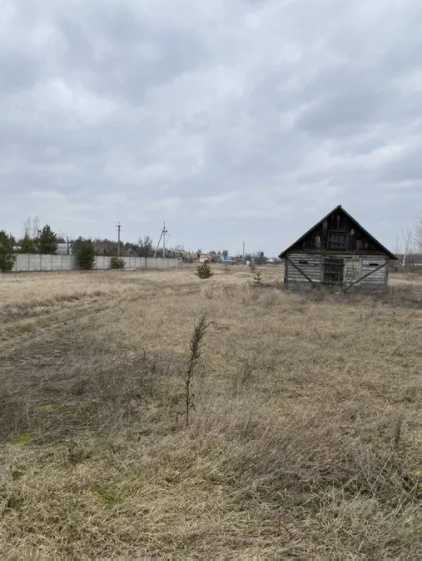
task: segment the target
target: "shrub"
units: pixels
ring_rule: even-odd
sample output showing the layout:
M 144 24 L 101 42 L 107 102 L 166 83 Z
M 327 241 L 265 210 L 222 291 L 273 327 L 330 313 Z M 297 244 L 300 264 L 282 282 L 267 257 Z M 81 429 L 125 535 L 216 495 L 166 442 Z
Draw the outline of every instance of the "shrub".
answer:
M 124 269 L 125 265 L 124 259 L 114 256 L 111 259 L 111 264 L 110 262 L 111 268 L 112 269 Z
M 206 279 L 210 278 L 213 274 L 207 262 L 204 262 L 197 267 L 197 276 L 201 279 Z
M 13 254 L 14 245 L 14 241 L 13 236 L 9 235 L 4 231 L 0 231 L 0 272 L 7 272 L 12 270 L 15 261 L 15 257 Z
M 90 239 L 86 240 L 80 238 L 73 244 L 73 251 L 76 256 L 78 264 L 81 269 L 88 270 L 92 269 L 94 265 L 95 259 L 95 248 L 93 243 Z
M 255 287 L 261 287 L 262 285 L 262 274 L 260 271 L 256 271 L 254 275 L 253 282 L 253 283 Z

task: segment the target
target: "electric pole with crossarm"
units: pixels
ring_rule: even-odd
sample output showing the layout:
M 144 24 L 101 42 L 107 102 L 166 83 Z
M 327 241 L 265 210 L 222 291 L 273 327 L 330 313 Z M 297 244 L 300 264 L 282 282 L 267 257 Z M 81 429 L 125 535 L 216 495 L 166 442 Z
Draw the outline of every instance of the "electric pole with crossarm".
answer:
M 117 243 L 117 257 L 120 258 L 120 240 L 121 226 L 120 221 L 117 225 L 118 240 Z
M 158 256 L 157 255 L 157 252 L 159 248 L 161 241 L 163 242 L 163 256 L 165 259 L 166 253 L 166 237 L 168 233 L 168 231 L 166 228 L 165 222 L 164 221 L 163 226 L 159 240 L 156 247 L 154 257 Z

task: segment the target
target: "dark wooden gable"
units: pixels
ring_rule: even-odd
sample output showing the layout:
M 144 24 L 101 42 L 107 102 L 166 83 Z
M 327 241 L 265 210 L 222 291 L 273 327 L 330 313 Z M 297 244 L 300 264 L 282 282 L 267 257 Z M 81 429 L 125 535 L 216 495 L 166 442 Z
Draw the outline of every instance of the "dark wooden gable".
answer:
M 280 254 L 280 258 L 285 257 L 288 252 L 297 251 L 323 251 L 363 253 L 381 253 L 386 255 L 391 259 L 396 259 L 395 255 L 380 243 L 349 214 L 340 206 L 338 206 L 302 236 L 293 244 Z

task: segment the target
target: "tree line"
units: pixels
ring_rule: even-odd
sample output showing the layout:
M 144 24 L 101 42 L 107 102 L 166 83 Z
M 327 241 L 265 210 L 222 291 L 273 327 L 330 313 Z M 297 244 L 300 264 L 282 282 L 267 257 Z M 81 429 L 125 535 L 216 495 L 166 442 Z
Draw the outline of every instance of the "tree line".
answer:
M 27 231 L 21 240 L 15 240 L 14 236 L 6 233 L 3 229 L 0 232 L 0 271 L 4 272 L 12 270 L 15 259 L 15 252 L 34 254 L 55 254 L 58 246 L 58 238 L 49 225 L 45 225 L 41 230 L 38 230 L 37 235 L 32 238 Z

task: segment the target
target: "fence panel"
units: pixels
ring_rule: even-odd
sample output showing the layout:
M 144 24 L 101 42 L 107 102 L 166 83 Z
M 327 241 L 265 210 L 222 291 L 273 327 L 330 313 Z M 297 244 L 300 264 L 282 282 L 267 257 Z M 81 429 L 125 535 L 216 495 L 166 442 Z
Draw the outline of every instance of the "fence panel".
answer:
M 78 270 L 76 257 L 71 255 L 24 254 L 16 254 L 13 272 L 28 272 L 67 271 Z M 163 258 L 127 257 L 123 257 L 126 270 L 165 269 L 174 268 L 180 266 L 179 260 L 172 258 L 167 259 Z M 111 268 L 111 257 L 103 256 L 96 256 L 93 269 L 98 270 L 107 270 Z

